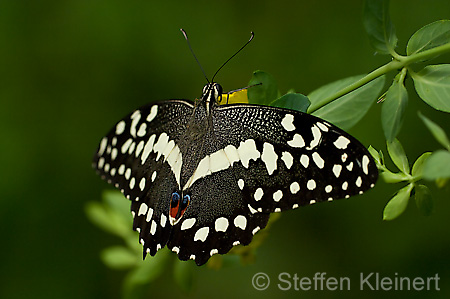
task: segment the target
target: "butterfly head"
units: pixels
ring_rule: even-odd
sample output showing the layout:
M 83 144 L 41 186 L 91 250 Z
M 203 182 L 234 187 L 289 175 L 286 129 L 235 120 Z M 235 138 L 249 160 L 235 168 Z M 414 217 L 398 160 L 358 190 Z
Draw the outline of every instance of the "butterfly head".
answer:
M 222 88 L 220 84 L 213 82 L 209 83 L 208 83 L 203 87 L 202 98 L 202 102 L 206 103 L 207 107 L 211 102 L 215 103 L 219 103 L 221 99 L 222 95 Z

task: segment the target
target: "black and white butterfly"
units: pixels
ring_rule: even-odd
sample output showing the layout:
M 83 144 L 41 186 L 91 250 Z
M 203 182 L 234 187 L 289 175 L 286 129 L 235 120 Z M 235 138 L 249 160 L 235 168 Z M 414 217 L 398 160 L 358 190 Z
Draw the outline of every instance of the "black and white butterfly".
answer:
M 301 112 L 273 107 L 247 104 L 233 104 L 219 105 L 222 95 L 222 86 L 213 82 L 204 85 L 202 97 L 197 101 L 181 100 L 171 100 L 149 104 L 140 108 L 118 122 L 101 141 L 93 162 L 94 167 L 101 177 L 121 190 L 132 201 L 131 210 L 134 218 L 133 229 L 139 232 L 139 239 L 144 248 L 144 258 L 149 252 L 153 257 L 158 250 L 166 246 L 178 255 L 180 260 L 194 259 L 197 265 L 203 265 L 213 254 L 224 254 L 237 244 L 248 245 L 255 234 L 266 226 L 270 213 L 288 210 L 320 202 L 346 198 L 361 193 L 374 186 L 378 176 L 377 168 L 366 148 L 352 136 L 324 120 Z
M 94 166 L 102 177 L 118 188 L 132 201 L 131 208 L 134 219 L 133 228 L 138 231 L 145 253 L 155 255 L 157 251 L 167 245 L 182 260 L 194 259 L 198 266 L 204 264 L 214 254 L 226 254 L 234 245 L 250 243 L 255 233 L 266 226 L 270 213 L 294 209 L 301 206 L 348 197 L 361 193 L 374 186 L 378 175 L 377 169 L 366 148 L 353 137 L 324 120 L 301 112 L 273 107 L 245 104 L 217 105 L 223 93 L 218 83 L 209 83 L 204 87 L 201 99 L 194 102 L 186 100 L 172 100 L 150 104 L 140 108 L 121 120 L 101 141 L 94 159 Z

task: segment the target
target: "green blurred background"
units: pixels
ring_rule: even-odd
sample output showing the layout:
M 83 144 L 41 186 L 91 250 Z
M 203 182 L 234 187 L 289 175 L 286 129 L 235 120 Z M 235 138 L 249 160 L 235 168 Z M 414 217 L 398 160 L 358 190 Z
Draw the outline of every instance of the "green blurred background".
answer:
M 283 93 L 291 88 L 305 94 L 325 84 L 345 77 L 368 72 L 389 61 L 389 57 L 374 54 L 362 26 L 362 1 L 193 1 L 45 0 L 39 1 L 1 0 L 0 5 L 0 231 L 0 298 L 120 298 L 120 281 L 126 273 L 109 269 L 99 260 L 99 252 L 105 247 L 120 243 L 120 239 L 103 232 L 87 220 L 84 209 L 86 202 L 100 199 L 101 191 L 109 187 L 91 170 L 91 159 L 101 137 L 119 119 L 137 107 L 153 100 L 198 97 L 205 81 L 178 29 L 185 28 L 201 63 L 209 76 L 248 39 L 250 31 L 256 32 L 254 42 L 222 70 L 216 78 L 227 91 L 245 86 L 256 69 L 266 70 L 275 77 Z M 192 295 L 199 297 L 213 296 L 220 298 L 255 296 L 266 298 L 275 296 L 313 298 L 377 298 L 388 295 L 412 298 L 450 298 L 449 188 L 440 191 L 430 182 L 436 201 L 435 213 L 429 217 L 420 216 L 412 200 L 405 214 L 393 222 L 382 222 L 382 209 L 399 185 L 388 185 L 380 180 L 376 188 L 363 196 L 284 213 L 272 228 L 264 244 L 258 249 L 256 262 L 249 266 L 235 266 L 216 271 L 204 267 L 196 268 Z M 450 1 L 418 1 L 398 0 L 391 3 L 391 15 L 400 40 L 399 51 L 402 55 L 408 38 L 419 28 L 436 20 L 450 18 Z M 416 116 L 417 109 L 438 123 L 450 134 L 449 114 L 434 111 L 410 92 L 410 104 L 400 138 L 410 159 L 415 159 L 424 151 L 437 150 L 439 146 Z M 440 292 L 408 292 L 358 291 L 359 272 L 378 272 L 387 276 L 440 276 Z M 281 291 L 275 286 L 280 272 L 312 277 L 317 272 L 326 272 L 327 276 L 350 277 L 352 291 L 339 292 L 323 291 Z M 386 152 L 380 122 L 380 105 L 374 105 L 367 116 L 350 132 L 364 143 Z M 185 297 L 173 282 L 170 270 L 149 287 L 149 297 Z M 252 275 L 263 271 L 272 278 L 272 286 L 258 293 L 251 285 Z M 435 62 L 450 62 L 448 55 L 438 58 Z

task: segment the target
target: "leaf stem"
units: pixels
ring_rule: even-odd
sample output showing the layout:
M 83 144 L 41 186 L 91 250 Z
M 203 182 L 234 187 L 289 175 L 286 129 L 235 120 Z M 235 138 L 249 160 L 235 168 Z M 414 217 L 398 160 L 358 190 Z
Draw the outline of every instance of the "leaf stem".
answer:
M 402 56 L 397 54 L 393 60 L 386 64 L 376 69 L 359 80 L 348 86 L 342 89 L 336 93 L 313 104 L 308 108 L 308 113 L 312 113 L 324 106 L 344 95 L 353 91 L 371 81 L 391 71 L 401 69 L 413 63 L 429 59 L 447 52 L 450 52 L 450 43 L 448 43 L 422 52 L 421 52 L 408 56 Z

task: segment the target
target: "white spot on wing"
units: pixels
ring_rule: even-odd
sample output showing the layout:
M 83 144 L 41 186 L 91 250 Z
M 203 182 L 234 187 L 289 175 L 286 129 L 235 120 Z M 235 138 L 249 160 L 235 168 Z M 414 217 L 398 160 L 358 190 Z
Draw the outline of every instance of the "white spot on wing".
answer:
M 154 133 L 148 140 L 145 145 L 143 153 L 141 157 L 141 164 L 144 164 L 152 150 L 153 150 L 154 142 L 156 138 L 156 136 Z
M 317 166 L 318 167 L 321 169 L 324 167 L 324 161 L 321 157 L 317 152 L 314 152 L 312 155 L 313 160 Z
M 144 178 L 142 178 L 139 184 L 139 187 L 141 191 L 143 191 L 145 187 L 146 181 L 146 179 Z
M 283 152 L 282 155 L 281 159 L 285 164 L 286 168 L 289 169 L 292 167 L 293 163 L 293 156 L 288 152 Z
M 146 203 L 142 203 L 140 206 L 138 213 L 138 216 L 143 215 L 145 215 L 147 213 L 148 209 L 148 207 Z
M 135 186 L 135 178 L 134 177 L 132 178 L 131 179 L 129 183 L 130 190 L 131 188 L 132 190 Z
M 307 183 L 307 188 L 310 190 L 314 190 L 316 187 L 316 182 L 312 179 L 310 179 Z
M 288 145 L 292 147 L 301 148 L 305 146 L 305 144 L 304 140 L 300 134 L 296 133 L 293 138 L 293 139 L 287 142 Z
M 102 157 L 100 157 L 98 161 L 97 167 L 100 169 L 103 168 L 105 161 L 106 160 Z
M 133 141 L 132 138 L 130 138 L 122 145 L 121 150 L 122 154 L 125 154 L 128 150 L 130 146 Z
M 152 219 L 150 231 L 151 235 L 154 235 L 156 231 L 157 225 L 155 221 L 153 220 Z
M 279 202 L 283 196 L 283 192 L 280 190 L 276 191 L 273 195 L 273 199 L 275 202 Z
M 281 123 L 285 130 L 290 131 L 291 131 L 295 130 L 295 126 L 293 124 L 294 116 L 291 114 L 286 114 L 282 120 Z
M 99 155 L 103 155 L 104 152 L 106 148 L 108 139 L 105 137 L 103 137 L 100 143 L 100 145 L 98 153 Z
M 347 171 L 352 171 L 353 167 L 353 162 L 351 162 L 345 167 L 349 170 Z
M 136 110 L 131 116 L 132 121 L 131 123 L 130 130 L 130 134 L 134 137 L 136 137 L 136 127 L 141 117 L 141 114 L 139 110 Z
M 274 146 L 272 144 L 265 142 L 263 146 L 263 152 L 261 156 L 261 160 L 264 162 L 267 169 L 269 175 L 272 175 L 273 173 L 277 168 L 277 162 L 278 156 L 275 152 L 274 150 Z
M 137 136 L 142 137 L 146 135 L 146 129 L 147 125 L 146 123 L 142 123 L 139 128 L 138 133 L 137 131 Z
M 360 176 L 359 175 L 355 183 L 357 187 L 361 187 L 362 183 L 362 180 Z
M 339 177 L 342 169 L 342 166 L 337 164 L 335 164 L 332 169 L 333 172 L 337 179 Z
M 300 189 L 300 187 L 298 183 L 299 182 L 293 182 L 290 186 L 290 190 L 292 194 L 296 194 Z
M 302 155 L 300 159 L 301 164 L 306 168 L 308 168 L 309 164 L 309 157 L 307 155 L 303 154 Z
M 152 220 L 153 212 L 154 210 L 151 208 L 149 208 L 147 213 L 146 222 L 150 222 L 151 218 Z
M 142 151 L 144 147 L 145 143 L 142 139 L 137 146 L 135 153 L 135 156 L 138 157 Z
M 183 230 L 189 229 L 195 224 L 196 220 L 195 218 L 188 218 L 190 219 L 186 219 L 183 221 L 180 229 Z
M 199 241 L 204 242 L 206 239 L 209 233 L 209 227 L 203 227 L 199 229 L 198 229 L 194 236 L 194 241 Z
M 119 122 L 116 126 L 116 132 L 115 130 L 116 135 L 120 135 L 124 132 L 126 124 L 125 125 L 125 120 L 124 122 L 123 120 Z
M 331 185 L 327 185 L 325 188 L 325 191 L 326 193 L 330 193 L 332 190 L 333 189 Z
M 262 197 L 264 193 L 262 188 L 258 188 L 255 192 L 254 197 L 255 201 L 257 201 L 261 200 Z
M 343 191 L 347 190 L 348 186 L 348 182 L 346 180 L 342 185 L 342 190 L 345 190 Z
M 322 131 L 327 132 L 328 132 L 328 128 L 325 124 L 318 122 L 316 124 Z
M 127 180 L 129 180 L 131 175 L 131 169 L 129 168 L 127 168 L 125 172 L 125 175 L 124 175 Z
M 156 117 L 158 110 L 158 105 L 155 105 L 151 107 L 149 115 L 148 115 L 146 120 L 149 122 L 150 122 Z
M 165 227 L 167 219 L 167 217 L 163 214 L 161 214 L 161 216 L 160 223 L 162 227 Z
M 221 218 L 216 219 L 215 224 L 215 228 L 216 232 L 225 232 L 227 229 L 229 224 L 228 219 L 224 217 L 219 217 Z
M 238 187 L 242 190 L 244 186 L 244 180 L 243 179 L 239 179 L 238 182 Z
M 309 147 L 306 148 L 309 150 L 310 150 L 316 147 L 320 143 L 322 136 L 320 129 L 315 125 L 313 125 L 311 129 L 313 137 L 313 139 L 311 142 Z
M 234 224 L 235 226 L 241 228 L 239 229 L 245 230 L 247 223 L 247 219 L 242 215 L 238 215 L 234 220 Z
M 363 171 L 367 176 L 368 174 L 368 165 L 370 161 L 367 155 L 364 155 L 362 159 L 362 167 Z
M 350 141 L 349 139 L 343 136 L 339 136 L 337 140 L 332 144 L 334 144 L 336 148 L 341 149 L 346 149 Z
M 249 139 L 244 142 L 241 142 L 239 148 L 237 149 L 242 165 L 247 169 L 249 165 L 249 161 L 252 159 L 256 161 L 260 156 L 260 152 L 257 150 L 255 142 L 253 139 Z

